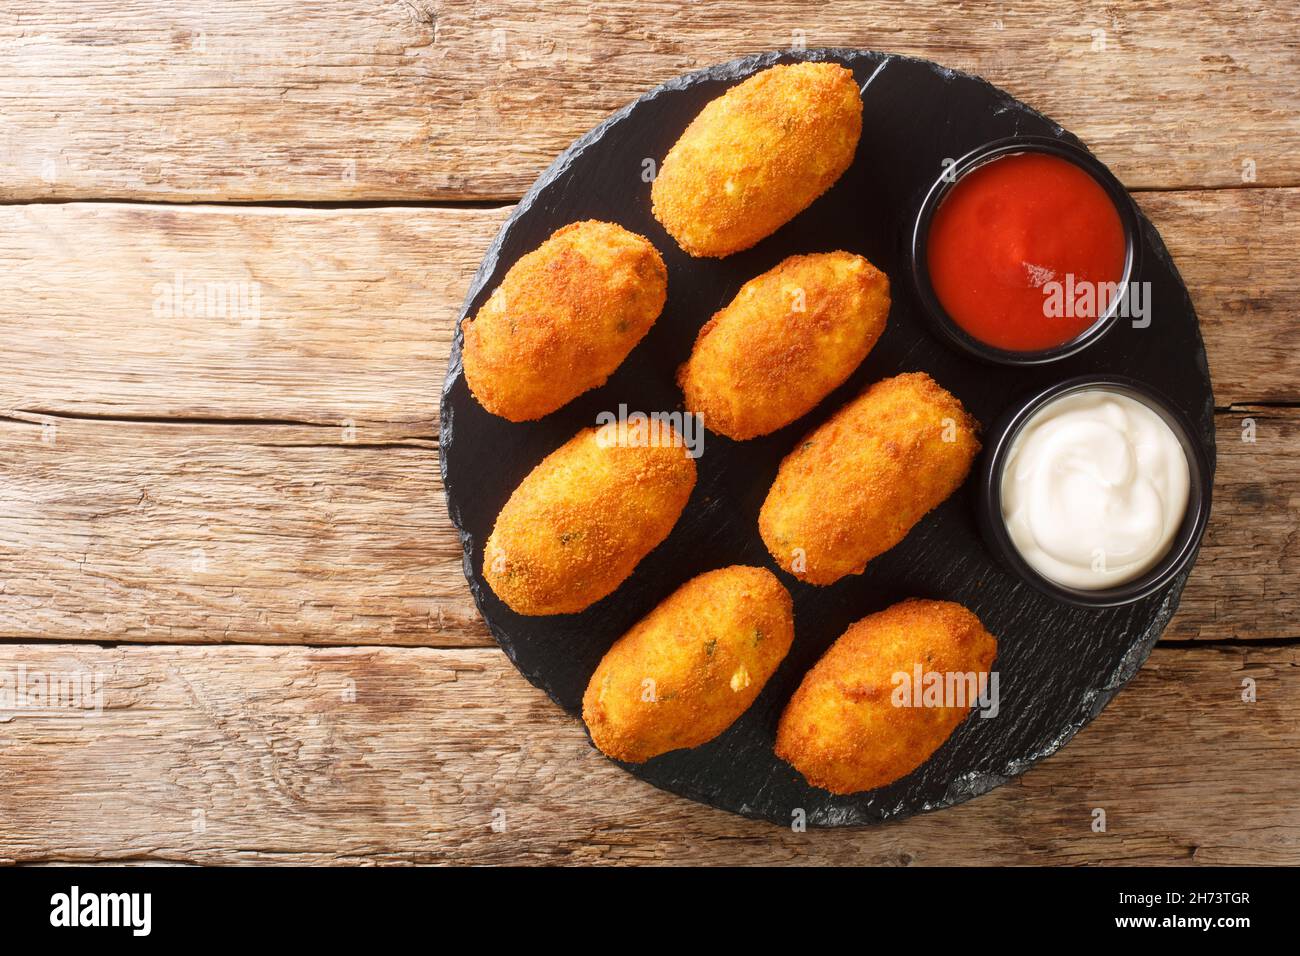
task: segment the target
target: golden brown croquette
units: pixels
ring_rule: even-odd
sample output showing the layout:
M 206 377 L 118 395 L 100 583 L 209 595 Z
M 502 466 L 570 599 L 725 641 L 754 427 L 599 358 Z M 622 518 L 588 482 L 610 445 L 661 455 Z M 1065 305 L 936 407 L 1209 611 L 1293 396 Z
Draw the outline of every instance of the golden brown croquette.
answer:
M 578 612 L 617 589 L 642 559 L 668 536 L 685 506 L 696 482 L 696 466 L 682 445 L 639 446 L 604 442 L 598 429 L 588 427 L 543 460 L 517 487 L 500 513 L 485 546 L 483 574 L 495 593 L 516 612 L 530 616 Z
M 463 364 L 467 382 L 476 399 L 491 413 L 518 422 L 538 419 L 565 405 L 579 394 L 602 385 L 656 321 L 666 301 L 667 271 L 661 256 L 649 241 L 614 224 L 590 220 L 566 225 L 514 264 L 474 318 L 463 321 Z
M 997 642 L 974 614 L 957 603 L 914 599 L 900 603 L 854 623 L 808 672 L 780 718 L 775 753 L 796 768 L 809 783 L 840 795 L 878 788 L 903 777 L 924 763 L 963 721 L 978 697 L 980 681 L 987 683 L 997 652 Z M 942 706 L 924 706 L 911 692 L 904 698 L 897 674 L 911 680 L 918 669 L 924 674 L 938 674 L 957 694 L 941 697 Z
M 876 343 L 884 329 L 890 305 L 889 279 L 861 256 L 839 251 L 791 257 L 745 284 L 729 305 L 714 315 L 700 330 L 689 360 L 679 369 L 678 378 L 689 411 L 702 413 L 706 428 L 739 441 L 767 434 L 803 416 L 850 376 Z
M 721 734 L 750 706 L 788 652 L 794 636 L 792 599 L 773 573 L 758 567 L 732 566 L 698 575 L 677 589 L 611 647 L 592 676 L 583 699 L 583 716 L 596 746 L 612 758 L 639 763 L 671 750 L 698 746 Z
M 824 193 L 851 165 L 862 129 L 862 101 L 852 72 L 838 64 L 807 62 L 773 67 L 756 74 L 706 105 L 666 155 L 651 190 L 653 214 L 684 251 L 696 257 L 722 257 L 750 247 L 782 226 Z
M 896 545 L 923 516 L 941 503 L 963 483 L 980 448 L 977 423 L 957 399 L 924 373 L 907 373 L 875 383 L 803 439 L 783 461 L 760 512 L 759 529 L 766 546 L 781 567 L 808 583 L 826 586 L 849 574 L 860 574 L 870 560 Z

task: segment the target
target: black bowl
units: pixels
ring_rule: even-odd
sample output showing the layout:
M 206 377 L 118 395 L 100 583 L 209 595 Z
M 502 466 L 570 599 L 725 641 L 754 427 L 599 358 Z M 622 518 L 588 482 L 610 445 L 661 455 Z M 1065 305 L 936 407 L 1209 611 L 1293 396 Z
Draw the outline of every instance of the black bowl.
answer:
M 1115 206 L 1125 233 L 1126 255 L 1120 286 L 1126 289 L 1139 270 L 1139 220 L 1133 202 L 1122 185 L 1103 164 L 1085 150 L 1060 140 L 1033 136 L 1022 136 L 996 140 L 967 153 L 934 182 L 921 205 L 913 229 L 911 252 L 913 283 L 931 326 L 942 338 L 971 355 L 994 364 L 1025 366 L 1045 364 L 1073 355 L 1101 338 L 1115 323 L 1124 298 L 1118 296 L 1094 323 L 1074 338 L 1060 345 L 1044 350 L 1013 351 L 994 347 L 970 335 L 949 316 L 939 301 L 931 284 L 926 255 L 929 232 L 935 213 L 946 196 L 972 170 L 1005 156 L 1028 152 L 1046 153 L 1066 160 L 1081 168 L 1103 187 Z
M 1114 375 L 1090 375 L 1072 378 L 1041 391 L 1000 418 L 988 432 L 978 474 L 977 517 L 982 535 L 993 554 L 1025 583 L 1058 600 L 1075 606 L 1100 608 L 1132 603 L 1161 589 L 1193 562 L 1208 520 L 1212 494 L 1212 470 L 1200 443 L 1193 438 L 1195 431 L 1169 401 L 1153 389 L 1133 379 Z M 1153 410 L 1171 429 L 1183 449 L 1189 469 L 1189 499 L 1182 523 L 1167 553 L 1156 565 L 1135 579 L 1110 588 L 1092 590 L 1069 587 L 1050 580 L 1032 568 L 1019 553 L 1011 539 L 1002 515 L 1001 485 L 1007 455 L 1023 425 L 1044 405 L 1066 394 L 1100 387 L 1131 397 Z

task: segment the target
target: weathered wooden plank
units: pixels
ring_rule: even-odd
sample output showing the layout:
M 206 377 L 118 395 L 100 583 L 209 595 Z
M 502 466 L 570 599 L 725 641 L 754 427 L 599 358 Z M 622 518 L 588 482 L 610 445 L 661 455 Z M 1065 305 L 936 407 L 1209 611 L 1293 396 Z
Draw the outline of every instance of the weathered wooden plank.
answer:
M 462 577 L 460 543 L 445 513 L 434 441 L 408 438 L 355 443 L 339 428 L 306 426 L 157 424 L 49 418 L 0 422 L 0 638 L 154 642 L 248 642 L 457 646 L 491 644 Z M 1219 415 L 1219 466 L 1213 515 L 1199 561 L 1165 639 L 1264 639 L 1299 636 L 1300 597 L 1294 585 L 1300 570 L 1300 409 L 1245 409 Z
M 1256 639 L 1300 637 L 1300 505 L 1300 409 L 1242 408 L 1216 415 L 1218 464 L 1211 517 L 1199 556 L 1176 615 L 1164 634 L 1164 639 Z
M 777 0 L 763 3 L 761 18 L 745 0 L 683 6 L 678 0 L 623 0 L 579 5 L 556 0 L 506 0 L 486 6 L 474 0 L 338 0 L 324 4 L 283 0 L 215 0 L 193 8 L 155 0 L 24 0 L 0 13 L 0 198 L 134 198 L 182 200 L 516 198 L 566 144 L 638 94 L 680 73 L 752 52 L 795 45 L 869 47 L 925 57 L 982 75 L 1047 113 L 1088 142 L 1131 188 L 1300 184 L 1295 76 L 1297 11 L 1286 5 L 1264 12 L 1247 0 L 1171 9 L 1167 3 L 1101 7 L 1079 0 L 1029 0 L 1010 9 L 916 0 L 902 17 L 895 6 L 877 2 L 822 4 Z
M 61 204 L 0 207 L 0 330 L 9 356 L 0 386 L 0 409 L 123 417 L 265 419 L 357 426 L 360 441 L 393 434 L 429 435 L 436 431 L 438 385 L 444 372 L 454 321 L 473 270 L 509 210 L 421 208 L 330 210 Z M 1145 194 L 1141 202 L 1165 236 L 1199 309 L 1219 405 L 1300 400 L 1300 351 L 1292 348 L 1300 302 L 1300 281 L 1291 265 L 1300 189 Z
M 0 408 L 111 416 L 292 420 L 358 428 L 360 440 L 374 440 L 396 429 L 403 434 L 435 434 L 436 409 L 456 315 L 470 278 L 507 211 L 474 209 L 336 210 L 75 204 L 0 207 L 0 332 L 7 344 L 6 374 L 0 385 Z
M 339 428 L 121 423 L 69 419 L 53 425 L 6 419 L 0 426 L 0 635 L 109 641 L 451 644 L 489 642 L 462 576 L 458 538 L 446 514 L 434 440 L 418 439 L 359 444 Z
M 182 208 L 73 204 L 0 208 L 0 325 L 9 357 L 0 387 L 0 412 L 13 418 L 1 428 L 0 494 L 9 518 L 0 524 L 0 635 L 43 639 L 356 642 L 455 645 L 486 641 L 460 575 L 458 547 L 445 516 L 436 478 L 436 401 L 454 316 L 478 257 L 507 210 L 423 209 L 317 210 Z M 1300 354 L 1290 346 L 1300 294 L 1290 263 L 1289 225 L 1300 190 L 1235 190 L 1142 197 L 1183 267 L 1201 310 L 1220 402 L 1299 398 Z M 1169 636 L 1212 638 L 1293 636 L 1297 553 L 1296 412 L 1263 409 L 1223 416 L 1215 518 L 1199 565 Z M 156 308 L 179 270 L 183 282 L 259 283 L 258 315 Z M 78 420 L 77 416 L 188 419 L 174 424 Z M 1257 420 L 1257 443 L 1242 443 L 1241 418 Z M 196 424 L 193 419 L 229 420 L 230 426 Z
M 1300 690 L 1300 654 L 1295 647 L 1160 650 L 1098 720 L 1061 751 L 1015 782 L 959 807 L 882 828 L 799 833 L 691 804 L 633 779 L 590 749 L 582 728 L 521 679 L 499 652 L 489 650 L 94 647 L 0 645 L 0 675 L 37 674 L 102 681 L 102 711 L 79 717 L 49 712 L 0 720 L 0 861 L 69 861 L 587 863 L 599 862 L 981 864 L 1016 863 L 1300 863 L 1300 810 L 1288 796 L 1300 785 L 1300 731 L 1292 704 Z M 1243 680 L 1253 681 L 1258 702 L 1242 702 Z M 1106 832 L 1092 831 L 1095 809 L 1105 810 Z
M 1300 190 L 1247 190 L 1152 193 L 1138 195 L 1139 205 L 1158 228 L 1190 292 L 1199 320 L 1209 360 L 1217 405 L 1300 401 L 1300 351 L 1293 347 L 1300 329 L 1300 277 L 1293 266 L 1294 252 L 1288 251 L 1300 222 Z

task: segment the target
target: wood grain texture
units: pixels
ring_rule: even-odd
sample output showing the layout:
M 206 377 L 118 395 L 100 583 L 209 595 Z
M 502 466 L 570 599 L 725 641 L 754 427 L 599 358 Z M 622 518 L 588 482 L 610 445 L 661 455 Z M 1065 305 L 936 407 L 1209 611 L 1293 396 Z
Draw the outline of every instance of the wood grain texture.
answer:
M 296 421 L 358 428 L 358 440 L 437 433 L 437 406 L 454 324 L 466 287 L 507 210 L 449 209 L 324 210 L 75 204 L 0 207 L 0 330 L 12 349 L 0 393 L 0 408 L 105 416 Z
M 9 350 L 9 373 L 0 384 L 1 497 L 9 518 L 0 523 L 0 635 L 60 640 L 239 641 L 461 645 L 488 641 L 460 574 L 459 544 L 443 510 L 434 446 L 438 393 L 460 295 L 507 209 L 221 209 L 70 204 L 0 208 L 0 326 Z M 1178 259 L 1202 314 L 1219 403 L 1295 399 L 1300 363 L 1290 345 L 1299 298 L 1286 230 L 1300 190 L 1225 190 L 1214 193 L 1147 195 L 1144 202 Z M 1210 534 L 1171 637 L 1274 637 L 1294 635 L 1297 522 L 1296 411 L 1256 410 L 1257 444 L 1240 442 L 1244 412 L 1221 415 L 1219 485 Z M 159 307 L 159 286 L 174 286 L 179 271 L 183 285 L 233 281 L 260 285 L 259 317 Z M 1252 237 L 1243 245 L 1221 241 L 1224 233 Z
M 358 439 L 436 433 L 438 399 L 455 320 L 471 276 L 509 209 L 388 208 L 351 210 L 197 207 L 75 203 L 0 207 L 0 330 L 9 352 L 7 373 L 0 382 L 0 409 L 118 417 L 256 419 L 356 426 Z M 1300 218 L 1300 189 L 1146 193 L 1140 202 L 1165 239 L 1198 307 L 1218 405 L 1300 401 L 1300 354 L 1292 346 L 1300 304 L 1300 282 L 1292 266 L 1295 225 Z M 233 285 L 236 293 L 192 309 L 195 289 Z M 179 281 L 185 292 L 178 301 L 171 291 Z
M 349 443 L 337 427 L 118 423 L 69 419 L 55 424 L 0 420 L 0 573 L 0 634 L 108 641 L 430 644 L 490 643 L 462 576 L 459 540 L 447 517 L 438 474 L 436 443 L 424 438 Z
M 1300 402 L 1300 352 L 1294 347 L 1300 327 L 1300 279 L 1289 250 L 1300 222 L 1300 189 L 1169 192 L 1138 195 L 1138 204 L 1160 233 L 1191 294 L 1206 346 L 1217 407 L 1262 402 Z
M 964 805 L 896 826 L 801 833 L 690 804 L 631 778 L 591 749 L 580 726 L 522 680 L 501 653 L 487 650 L 240 648 L 103 648 L 7 645 L 0 647 L 0 677 L 83 675 L 103 689 L 102 712 L 81 717 L 42 713 L 0 721 L 0 861 L 107 860 L 224 862 L 687 863 L 987 864 L 992 863 L 1300 863 L 1300 809 L 1282 796 L 1300 787 L 1300 732 L 1293 704 L 1300 685 L 1297 648 L 1160 649 L 1097 721 L 1060 752 L 1012 783 Z M 1106 833 L 1093 833 L 1094 808 L 1105 809 Z M 1240 699 L 1246 677 L 1255 682 L 1256 703 Z
M 930 58 L 983 76 L 1051 116 L 1089 143 L 1130 188 L 1300 184 L 1294 38 L 1300 13 L 1291 5 L 1265 9 L 1249 0 L 1179 6 L 1168 3 L 1099 6 L 1078 0 L 1032 0 L 1010 9 L 919 0 L 906 6 L 866 2 L 619 0 L 579 4 L 553 0 L 505 0 L 487 5 L 471 0 L 219 0 L 190 7 L 154 0 L 55 0 L 6 6 L 0 21 L 0 198 L 136 198 L 182 200 L 515 198 L 569 142 L 640 93 L 680 73 L 754 52 L 797 45 L 867 47 Z
M 482 645 L 489 642 L 461 576 L 459 546 L 445 513 L 436 472 L 437 400 L 455 315 L 479 256 L 509 210 L 425 209 L 318 210 L 67 204 L 0 208 L 0 326 L 10 359 L 0 386 L 0 505 L 10 517 L 0 524 L 0 636 L 58 640 Z M 1299 301 L 1289 231 L 1300 189 L 1147 194 L 1142 201 L 1165 236 L 1199 305 L 1219 404 L 1296 400 L 1300 361 L 1291 345 Z M 1221 414 L 1219 484 L 1209 535 L 1170 638 L 1295 637 L 1299 478 L 1291 463 L 1300 446 L 1296 411 L 1258 409 Z M 154 307 L 179 271 L 183 283 L 259 283 L 259 316 Z M 1257 443 L 1242 443 L 1241 419 L 1257 420 Z
M 339 428 L 298 425 L 200 425 L 38 418 L 0 419 L 0 633 L 0 637 L 53 640 L 425 645 L 443 647 L 492 645 L 463 580 L 460 542 L 445 512 L 434 441 L 415 438 L 348 443 Z M 1270 639 L 1299 637 L 1300 596 L 1293 585 L 1300 571 L 1300 475 L 1293 464 L 1300 449 L 1300 410 L 1257 408 L 1219 414 L 1219 464 L 1212 517 L 1198 562 L 1165 639 Z
M 1253 639 L 1300 638 L 1300 518 L 1300 409 L 1242 407 L 1216 416 L 1218 463 L 1211 516 L 1196 566 L 1191 575 L 1177 613 L 1161 639 Z

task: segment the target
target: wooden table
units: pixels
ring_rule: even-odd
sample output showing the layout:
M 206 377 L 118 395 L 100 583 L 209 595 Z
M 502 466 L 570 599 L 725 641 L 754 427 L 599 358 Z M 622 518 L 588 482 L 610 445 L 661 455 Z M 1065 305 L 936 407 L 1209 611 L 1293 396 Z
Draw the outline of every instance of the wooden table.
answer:
M 0 717 L 0 861 L 589 863 L 1300 863 L 1300 598 L 1300 353 L 1293 346 L 1300 295 L 1295 259 L 1300 193 L 1296 8 L 1243 2 L 1131 5 L 1038 0 L 984 10 L 932 0 L 894 9 L 878 3 L 469 0 L 217 0 L 189 6 L 158 0 L 14 0 L 0 14 L 0 506 L 0 675 L 86 675 L 102 679 L 102 708 Z M 520 677 L 490 639 L 471 602 L 438 480 L 437 403 L 455 316 L 474 268 L 516 198 L 567 143 L 645 89 L 682 72 L 758 50 L 802 44 L 890 49 L 977 72 L 1076 131 L 1124 181 L 1171 248 L 1201 315 L 1218 405 L 1219 461 L 1213 521 L 1178 615 L 1135 682 L 1066 748 L 1010 784 L 960 807 L 882 828 L 798 833 L 701 807 L 633 780 L 590 749 L 581 728 Z

